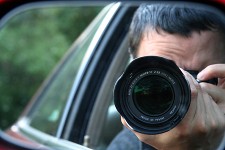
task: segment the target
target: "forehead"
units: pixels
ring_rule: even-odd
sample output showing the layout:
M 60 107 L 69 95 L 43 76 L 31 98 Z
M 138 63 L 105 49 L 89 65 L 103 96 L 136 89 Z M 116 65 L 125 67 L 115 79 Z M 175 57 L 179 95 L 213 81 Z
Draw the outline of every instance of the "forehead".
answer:
M 157 31 L 153 30 L 150 30 L 146 32 L 145 33 L 142 37 L 140 43 L 140 45 L 144 43 L 147 45 L 144 45 L 149 47 L 147 48 L 154 48 L 154 46 L 163 46 L 165 43 L 165 46 L 173 46 L 179 48 L 181 48 L 182 51 L 190 52 L 201 51 L 205 51 L 205 49 L 209 49 L 207 47 L 209 46 L 213 48 L 217 46 L 218 43 L 221 43 L 221 39 L 218 33 L 219 32 L 210 31 L 194 32 L 189 36 L 188 37 L 177 34 L 170 34 L 161 30 Z
M 144 34 L 140 42 L 137 52 L 137 57 L 147 56 L 150 55 L 154 55 L 163 57 L 174 60 L 180 67 L 188 69 L 201 69 L 206 66 L 210 64 L 219 63 L 217 62 L 223 61 L 224 57 L 222 57 L 224 53 L 224 45 L 221 39 L 222 39 L 218 32 L 212 31 L 206 31 L 198 33 L 199 32 L 193 32 L 190 37 L 185 37 L 180 35 L 174 34 L 170 34 L 162 31 L 158 32 L 154 31 L 155 30 L 150 30 Z

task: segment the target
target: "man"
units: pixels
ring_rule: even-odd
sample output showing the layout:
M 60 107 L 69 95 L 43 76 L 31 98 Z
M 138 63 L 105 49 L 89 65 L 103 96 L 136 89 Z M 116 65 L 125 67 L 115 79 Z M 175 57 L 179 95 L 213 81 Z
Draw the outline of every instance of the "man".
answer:
M 145 135 L 137 132 L 130 129 L 125 120 L 121 118 L 123 125 L 130 130 L 123 130 L 115 139 L 111 144 L 108 149 L 136 149 L 134 150 L 140 149 L 137 138 L 148 145 L 147 149 L 144 143 L 142 149 L 177 150 L 216 150 L 219 146 L 223 147 L 223 140 L 225 128 L 225 47 L 225 25 L 223 19 L 218 15 L 206 10 L 205 8 L 192 8 L 188 6 L 184 6 L 172 4 L 154 4 L 150 5 L 141 5 L 136 12 L 133 18 L 130 28 L 130 52 L 134 58 L 146 56 L 160 56 L 174 61 L 181 69 L 190 85 L 191 91 L 191 103 L 188 111 L 184 118 L 176 127 L 165 133 L 154 135 Z M 199 83 L 187 72 L 184 70 L 195 70 L 200 71 L 197 77 L 201 82 L 212 78 L 218 78 L 218 84 L 214 85 L 203 82 Z M 132 135 L 132 131 L 136 136 L 136 137 Z

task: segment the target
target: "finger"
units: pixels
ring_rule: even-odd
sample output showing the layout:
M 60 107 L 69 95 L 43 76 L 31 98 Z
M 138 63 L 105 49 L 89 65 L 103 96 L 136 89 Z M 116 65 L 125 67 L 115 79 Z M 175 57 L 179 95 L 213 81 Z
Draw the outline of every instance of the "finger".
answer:
M 222 139 L 223 135 L 224 134 L 220 134 L 224 132 L 225 124 L 225 122 L 224 111 L 218 108 L 218 106 L 213 100 L 209 101 L 211 102 L 210 107 L 209 109 L 214 111 L 216 113 L 212 113 L 212 115 L 210 127 L 211 130 L 215 130 L 212 132 L 211 131 L 211 136 L 213 137 L 218 136 L 216 137 L 220 136 L 222 137 L 218 139 Z M 220 142 L 219 140 L 218 142 Z
M 205 121 L 206 125 L 205 126 L 206 136 L 211 137 L 217 137 L 221 136 L 221 138 L 218 139 L 221 139 L 222 137 L 224 129 L 225 121 L 223 112 L 219 109 L 217 104 L 213 101 L 211 97 L 205 99 L 206 101 L 206 113 L 205 115 L 207 120 Z M 220 141 L 220 140 L 214 143 L 217 145 Z
M 195 78 L 189 73 L 181 68 L 180 69 L 184 75 L 186 79 L 189 83 L 191 90 L 192 91 L 196 91 L 199 89 L 196 89 L 200 86 L 199 85 Z
M 191 103 L 188 111 L 182 123 L 189 124 L 190 124 L 196 119 L 197 115 L 197 114 L 202 113 L 204 113 L 204 111 L 200 111 L 201 110 L 203 110 L 199 108 L 205 106 L 201 104 L 203 102 L 197 100 L 197 99 L 199 95 L 198 96 L 198 91 L 200 87 L 196 80 L 187 72 L 182 69 L 181 70 L 185 76 L 186 79 L 189 83 L 191 91 Z M 198 112 L 199 109 L 200 112 Z M 198 104 L 199 102 L 200 104 Z M 198 106 L 198 110 L 197 108 Z
M 130 130 L 134 131 L 134 129 L 127 123 L 125 119 L 121 116 L 121 121 L 124 126 Z
M 225 114 L 225 93 L 224 89 L 222 89 L 218 87 L 211 84 L 205 83 L 200 83 L 201 88 L 205 91 L 211 96 L 213 101 L 217 104 L 221 111 Z
M 225 89 L 225 78 L 221 78 L 223 79 L 218 79 L 218 85 L 216 85 L 223 89 Z
M 205 92 L 202 93 L 204 93 L 203 96 L 204 100 L 203 100 L 205 104 L 205 113 L 203 114 L 205 117 L 206 128 L 209 129 L 211 128 L 212 124 L 214 124 L 217 122 L 215 121 L 217 116 L 216 117 L 217 113 L 217 109 L 219 109 L 218 106 L 216 106 L 214 101 L 213 101 L 211 96 L 207 95 L 209 94 Z
M 121 115 L 121 121 L 124 126 L 129 129 L 129 127 L 126 122 L 125 120 Z
M 225 110 L 225 103 L 218 99 L 216 104 L 215 97 L 221 98 L 220 99 L 224 97 L 224 96 L 221 97 L 217 95 L 224 94 L 225 94 L 225 92 L 220 88 L 214 85 L 206 83 L 200 83 L 201 88 L 203 92 L 204 99 L 206 110 L 204 115 L 205 115 L 205 123 L 206 130 L 204 131 L 211 130 L 208 136 L 214 137 L 217 135 L 218 137 L 223 130 L 224 132 L 225 120 L 225 116 L 224 118 Z M 225 100 L 223 98 L 222 101 L 224 101 Z M 216 93 L 218 92 L 219 94 Z
M 215 123 L 215 124 L 220 125 L 222 123 L 223 126 L 225 123 L 225 119 L 224 115 L 225 111 L 219 108 L 219 106 L 213 101 L 211 101 L 211 104 L 209 109 L 213 109 L 215 113 L 216 114 L 212 117 L 216 120 Z
M 197 75 L 197 79 L 202 80 L 200 81 L 208 80 L 214 78 L 225 78 L 225 65 L 223 64 L 213 64 L 215 65 L 210 65 L 208 66 L 204 69 Z
M 202 89 L 208 93 L 217 104 L 225 103 L 225 90 L 223 89 L 221 89 L 221 88 L 211 84 L 202 82 L 203 83 L 198 84 L 200 85 Z

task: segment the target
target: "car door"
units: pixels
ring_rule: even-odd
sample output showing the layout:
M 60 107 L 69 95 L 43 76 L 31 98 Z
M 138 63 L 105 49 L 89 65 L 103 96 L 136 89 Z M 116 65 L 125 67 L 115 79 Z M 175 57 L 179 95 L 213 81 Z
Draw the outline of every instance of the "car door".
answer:
M 17 123 L 14 124 L 11 128 L 7 130 L 8 134 L 14 137 L 11 141 L 9 140 L 9 145 L 13 145 L 19 148 L 19 144 L 14 144 L 15 137 L 20 138 L 15 141 L 21 142 L 24 145 L 20 140 L 25 141 L 31 143 L 31 148 L 37 147 L 42 149 L 44 145 L 56 149 L 88 149 L 84 147 L 81 147 L 83 139 L 79 141 L 70 136 L 72 132 L 68 134 L 68 130 L 76 131 L 73 136 L 80 140 L 81 133 L 85 130 L 85 126 L 83 124 L 84 120 L 80 119 L 77 121 L 79 126 L 78 128 L 74 125 L 73 129 L 69 128 L 71 124 L 78 115 L 82 118 L 86 117 L 86 115 L 91 113 L 89 104 L 94 103 L 90 100 L 82 100 L 83 96 L 78 96 L 86 90 L 83 86 L 87 86 L 88 77 L 93 75 L 93 71 L 89 65 L 94 63 L 91 59 L 96 57 L 97 46 L 100 42 L 103 35 L 106 31 L 106 29 L 119 8 L 119 4 L 115 3 L 111 4 L 107 3 L 94 4 L 80 3 L 70 3 L 67 4 L 63 3 L 56 3 L 57 6 L 68 7 L 79 7 L 85 9 L 88 7 L 96 6 L 101 7 L 102 10 L 96 18 L 81 35 L 71 47 L 67 53 L 53 72 L 46 80 L 34 96 Z M 55 6 L 55 3 L 48 2 L 50 3 L 29 3 L 18 8 L 18 10 L 24 11 L 24 9 L 31 9 L 39 7 L 51 6 Z M 15 12 L 11 12 L 11 14 L 3 18 L 3 23 L 7 21 Z M 81 110 L 87 109 L 89 106 L 88 110 L 83 115 Z M 100 84 L 101 80 L 95 80 L 96 84 Z M 75 144 L 68 141 L 72 141 L 79 144 Z M 88 85 L 89 90 L 91 89 L 91 85 Z M 94 60 L 98 63 L 98 59 Z M 72 116 L 72 119 L 67 119 Z M 32 147 L 33 143 L 34 147 Z
M 48 80 L 34 98 L 34 101 L 18 122 L 17 126 L 23 133 L 28 134 L 32 133 L 32 136 L 41 143 L 46 143 L 45 139 L 43 139 L 43 132 L 53 136 L 80 144 L 88 145 L 88 147 L 95 148 L 87 143 L 85 140 L 86 129 L 89 122 L 90 115 L 92 115 L 92 110 L 101 86 L 109 67 L 114 59 L 118 60 L 114 58 L 120 45 L 127 33 L 128 25 L 118 30 L 118 25 L 124 25 L 121 20 L 127 21 L 126 19 L 131 19 L 132 14 L 124 20 L 124 14 L 128 11 L 125 7 L 121 10 L 121 3 L 114 3 L 106 6 L 103 10 L 103 17 L 100 12 L 100 18 L 102 18 L 100 22 L 96 24 L 96 31 L 92 37 L 90 33 L 86 34 L 88 36 L 81 40 L 82 42 L 80 48 L 86 50 L 85 54 L 82 60 L 77 73 L 73 81 L 66 77 L 60 77 L 61 73 L 65 73 L 64 69 L 71 71 L 71 67 L 73 67 L 78 60 L 76 52 L 67 54 L 68 57 L 64 59 L 59 68 Z M 65 100 L 58 100 L 60 96 L 64 93 L 62 87 L 65 87 L 65 82 L 74 82 L 67 95 L 69 97 Z M 50 140 L 48 138 L 48 146 L 52 147 L 56 144 L 54 148 L 57 147 L 64 142 L 55 143 L 54 139 Z M 108 100 L 112 101 L 112 96 L 113 82 L 111 82 L 109 91 L 111 98 Z M 54 100 L 66 102 L 64 103 L 55 104 Z M 85 48 L 86 39 L 90 44 Z M 122 59 L 127 61 L 129 55 L 126 55 L 126 59 Z M 49 109 L 52 105 L 55 109 Z M 122 50 L 126 52 L 127 48 Z M 69 67 L 65 64 L 72 65 Z M 104 110 L 100 112 L 104 114 Z M 76 49 L 76 42 L 74 46 Z M 99 108 L 100 111 L 103 108 Z M 95 138 L 91 139 L 91 141 Z
M 9 140 L 9 145 L 13 145 L 18 148 L 25 147 L 30 148 L 26 145 L 24 146 L 24 141 L 35 144 L 35 147 L 50 149 L 91 149 L 104 150 L 115 136 L 123 128 L 120 122 L 120 116 L 116 110 L 113 103 L 113 92 L 114 84 L 130 60 L 128 49 L 128 31 L 132 16 L 139 4 L 138 2 L 126 2 L 128 3 L 119 2 L 111 3 L 106 2 L 91 4 L 101 6 L 102 8 L 99 14 L 91 24 L 73 44 L 60 62 L 54 70 L 48 77 L 36 93 L 27 107 L 16 123 L 6 132 L 14 137 L 20 137 L 27 140 L 22 140 L 23 145 L 16 143 L 12 144 L 15 139 Z M 74 3 L 74 6 L 86 6 L 88 3 Z M 47 3 L 40 3 L 45 7 Z M 69 5 L 73 6 L 70 2 Z

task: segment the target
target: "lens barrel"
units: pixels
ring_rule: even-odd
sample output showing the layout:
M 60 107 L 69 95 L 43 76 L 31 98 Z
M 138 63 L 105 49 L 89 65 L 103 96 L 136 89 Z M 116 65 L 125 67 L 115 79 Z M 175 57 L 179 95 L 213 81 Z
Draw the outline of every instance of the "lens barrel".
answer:
M 165 132 L 173 128 L 182 120 L 186 113 L 189 107 L 190 103 L 191 94 L 189 85 L 184 76 L 177 65 L 173 61 L 166 59 L 162 57 L 154 56 L 145 56 L 133 60 L 128 66 L 125 71 L 120 77 L 117 81 L 114 88 L 114 102 L 116 107 L 118 111 L 128 124 L 134 130 L 141 133 L 150 134 L 157 134 Z

